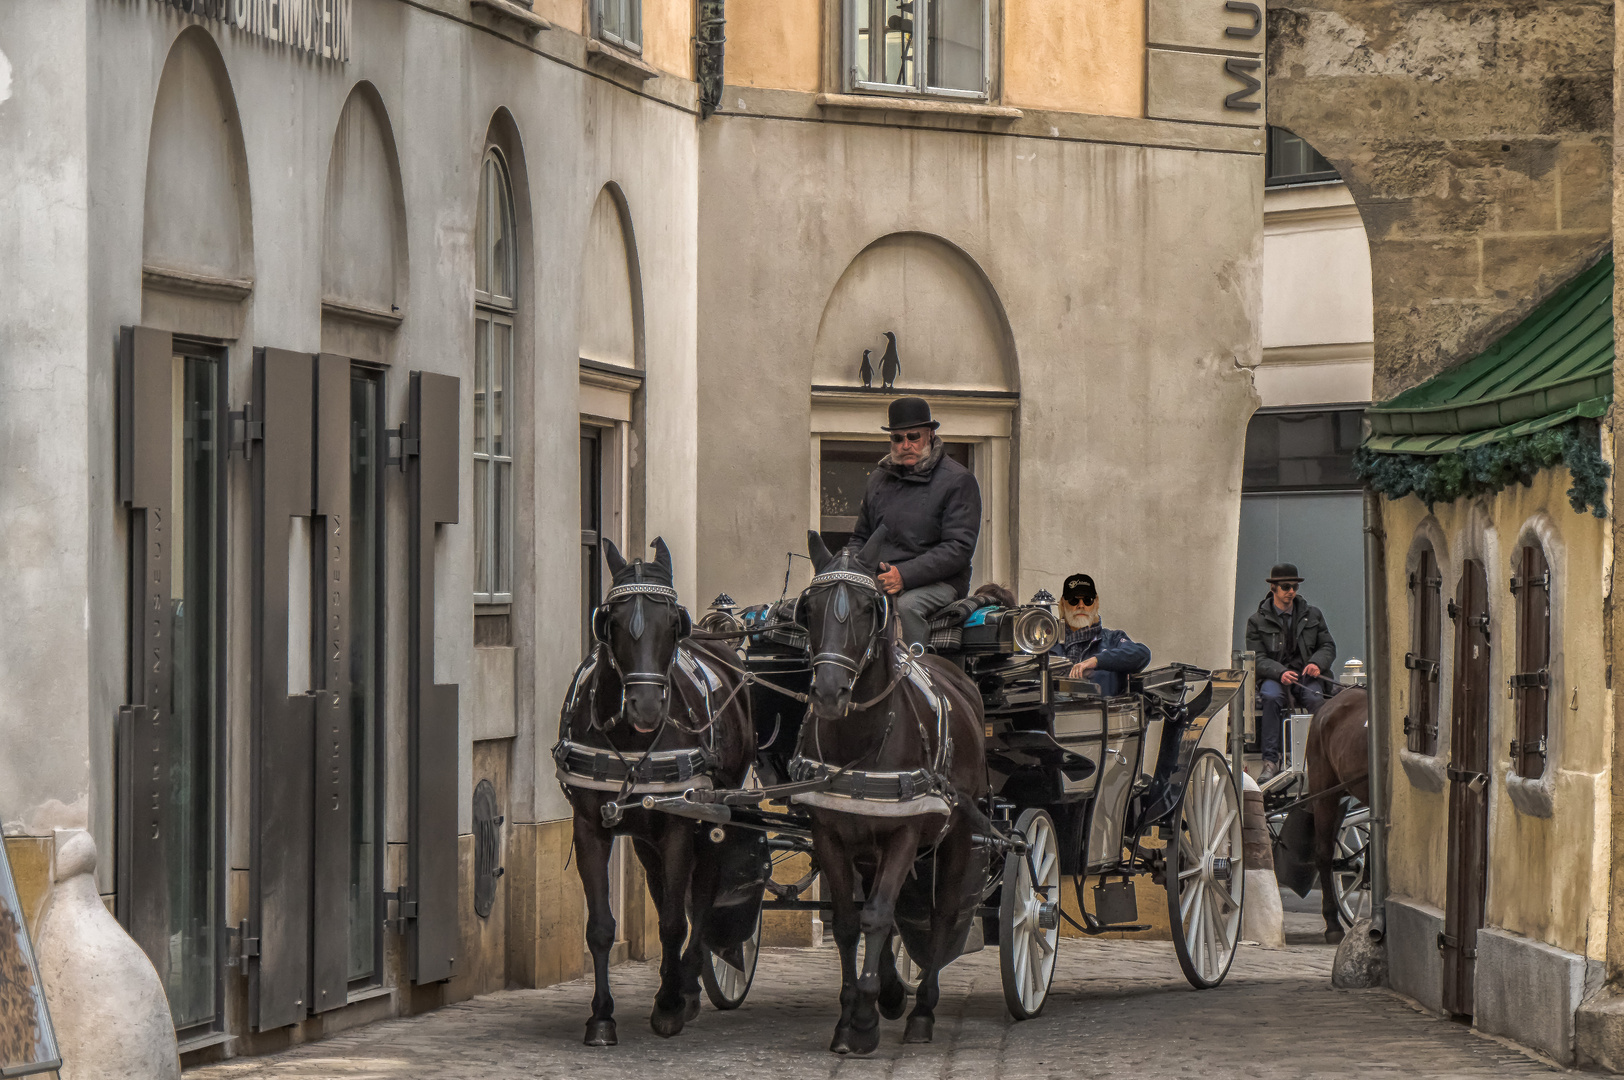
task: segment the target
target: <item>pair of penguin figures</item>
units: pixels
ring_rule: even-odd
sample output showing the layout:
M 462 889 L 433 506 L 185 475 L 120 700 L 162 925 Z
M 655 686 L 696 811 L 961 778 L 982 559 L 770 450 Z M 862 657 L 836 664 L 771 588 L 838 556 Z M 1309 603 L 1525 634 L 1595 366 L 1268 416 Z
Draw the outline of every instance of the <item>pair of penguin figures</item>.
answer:
M 900 375 L 901 367 L 897 349 L 895 332 L 888 331 L 883 334 L 888 340 L 888 344 L 880 360 L 879 369 L 883 389 L 891 389 Z M 871 350 L 865 349 L 860 370 L 861 385 L 865 388 L 872 388 L 875 371 L 870 359 Z

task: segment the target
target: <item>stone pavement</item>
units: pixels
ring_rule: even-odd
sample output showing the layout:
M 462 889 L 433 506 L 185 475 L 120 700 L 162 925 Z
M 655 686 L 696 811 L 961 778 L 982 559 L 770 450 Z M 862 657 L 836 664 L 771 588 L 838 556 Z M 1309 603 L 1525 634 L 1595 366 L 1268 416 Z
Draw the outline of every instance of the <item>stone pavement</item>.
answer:
M 1399 1077 L 1517 1077 L 1561 1071 L 1462 1025 L 1428 1017 L 1387 991 L 1339 991 L 1328 983 L 1333 950 L 1321 944 L 1295 944 L 1278 952 L 1243 946 L 1224 985 L 1201 993 L 1187 987 L 1167 942 L 1064 940 L 1051 996 L 1040 1018 L 1016 1024 L 1004 1010 L 996 949 L 961 958 L 945 971 L 934 1045 L 902 1046 L 902 1022 L 885 1022 L 882 1048 L 868 1059 L 840 1059 L 825 1050 L 838 1012 L 838 967 L 833 948 L 764 950 L 749 1000 L 736 1012 L 720 1013 L 709 1007 L 675 1040 L 655 1037 L 645 1021 L 658 975 L 652 964 L 627 964 L 613 970 L 620 1046 L 590 1049 L 580 1043 L 592 993 L 590 980 L 484 997 L 413 1018 L 382 1022 L 272 1057 L 239 1060 L 189 1071 L 186 1080 L 346 1080 L 591 1078 L 595 1080 L 773 1080 L 789 1076 L 898 1080 L 1020 1080 L 1127 1075 L 1137 1080 L 1224 1077 L 1302 1080 L 1375 1074 Z M 1315 941 L 1317 917 L 1288 914 L 1289 941 Z

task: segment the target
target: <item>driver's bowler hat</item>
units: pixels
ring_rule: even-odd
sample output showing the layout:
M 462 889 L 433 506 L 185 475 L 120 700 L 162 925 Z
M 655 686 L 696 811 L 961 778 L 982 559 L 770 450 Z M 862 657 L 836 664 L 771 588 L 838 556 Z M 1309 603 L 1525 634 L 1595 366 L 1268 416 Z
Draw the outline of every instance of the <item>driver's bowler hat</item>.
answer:
M 1283 563 L 1274 565 L 1270 574 L 1266 580 L 1271 584 L 1299 584 L 1304 580 L 1299 574 L 1295 564 Z
M 882 430 L 891 432 L 922 428 L 938 429 L 940 424 L 932 419 L 928 402 L 921 397 L 904 397 L 893 400 L 889 405 L 887 425 L 882 426 Z

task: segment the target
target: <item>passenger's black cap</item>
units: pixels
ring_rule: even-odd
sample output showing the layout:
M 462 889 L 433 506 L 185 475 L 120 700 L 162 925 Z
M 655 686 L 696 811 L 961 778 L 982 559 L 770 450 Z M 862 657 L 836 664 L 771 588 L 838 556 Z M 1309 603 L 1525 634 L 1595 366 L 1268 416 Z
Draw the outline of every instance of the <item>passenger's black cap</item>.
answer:
M 888 412 L 888 424 L 881 429 L 888 431 L 904 431 L 916 428 L 926 427 L 935 430 L 940 424 L 932 419 L 928 402 L 921 397 L 903 397 L 893 400 L 890 404 Z
M 1074 574 L 1065 579 L 1062 592 L 1062 597 L 1066 602 L 1075 604 L 1080 602 L 1085 605 L 1093 604 L 1098 596 L 1094 580 L 1088 574 Z

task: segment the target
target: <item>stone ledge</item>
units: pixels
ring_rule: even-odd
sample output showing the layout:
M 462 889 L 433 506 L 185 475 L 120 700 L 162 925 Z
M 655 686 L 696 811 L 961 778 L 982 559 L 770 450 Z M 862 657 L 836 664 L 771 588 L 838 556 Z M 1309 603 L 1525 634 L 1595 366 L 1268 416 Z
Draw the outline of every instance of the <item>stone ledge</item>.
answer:
M 1020 108 L 957 101 L 935 100 L 900 96 L 818 93 L 815 100 L 818 107 L 890 111 L 1012 120 L 1021 118 L 1024 114 Z
M 541 31 L 552 29 L 552 24 L 525 6 L 506 0 L 470 0 L 471 9 L 484 12 L 493 18 L 510 23 L 526 35 L 532 37 Z
M 640 82 L 660 77 L 661 72 L 635 55 L 596 39 L 588 39 L 585 45 L 587 63 L 610 68 L 620 74 Z
M 1411 784 L 1418 789 L 1432 793 L 1438 793 L 1444 790 L 1446 778 L 1446 765 L 1441 758 L 1429 755 L 1418 754 L 1400 747 L 1399 755 L 1402 767 Z

